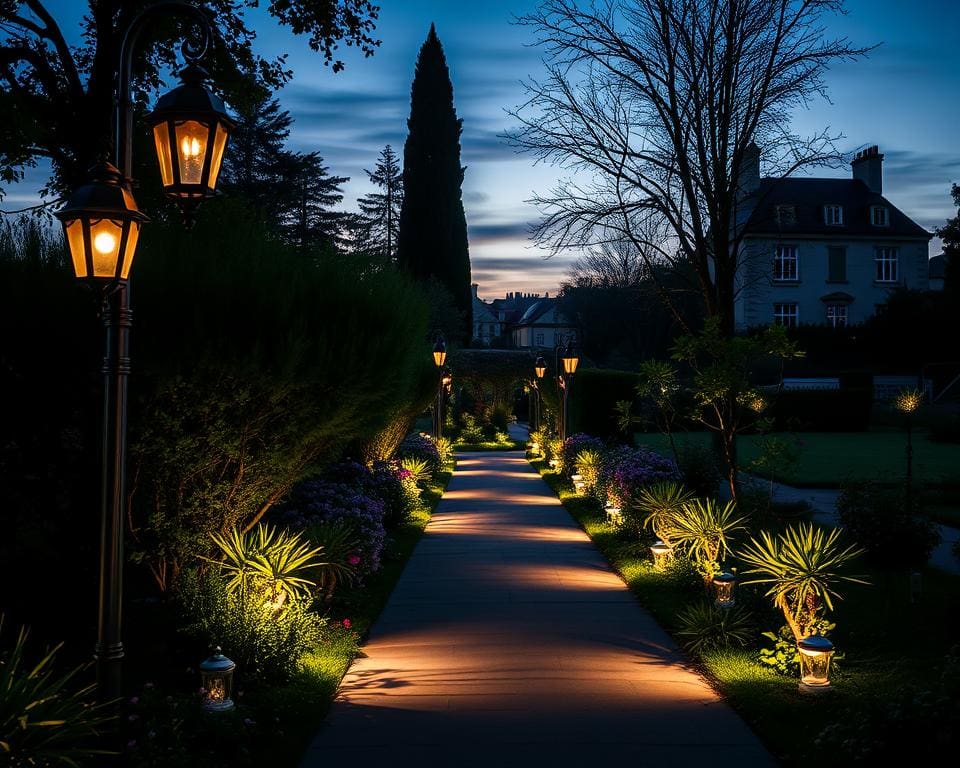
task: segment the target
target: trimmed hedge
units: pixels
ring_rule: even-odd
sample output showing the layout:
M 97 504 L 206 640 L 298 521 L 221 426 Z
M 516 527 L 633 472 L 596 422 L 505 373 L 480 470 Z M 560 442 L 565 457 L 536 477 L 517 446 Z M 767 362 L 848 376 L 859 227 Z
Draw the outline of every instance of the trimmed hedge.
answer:
M 636 397 L 636 388 L 639 381 L 639 374 L 627 371 L 593 368 L 579 371 L 574 379 L 568 402 L 569 411 L 568 434 L 583 432 L 607 440 L 624 440 L 623 435 L 618 432 L 614 408 L 617 402 L 623 400 L 634 401 Z

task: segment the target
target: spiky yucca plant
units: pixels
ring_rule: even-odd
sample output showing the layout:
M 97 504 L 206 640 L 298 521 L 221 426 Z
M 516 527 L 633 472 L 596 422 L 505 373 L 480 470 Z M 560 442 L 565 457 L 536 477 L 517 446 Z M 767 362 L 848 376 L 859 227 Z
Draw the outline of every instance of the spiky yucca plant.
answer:
M 810 523 L 801 523 L 796 526 L 791 525 L 776 537 L 764 530 L 736 555 L 751 567 L 744 573 L 757 575 L 743 583 L 769 584 L 766 595 L 772 598 L 775 605 L 783 613 L 796 641 L 810 634 L 825 611 L 834 609 L 833 600 L 842 598 L 835 586 L 840 582 L 869 584 L 863 577 L 840 574 L 840 569 L 863 551 L 852 544 L 844 548 L 840 544 L 841 529 L 833 528 L 827 531 Z
M 115 717 L 109 713 L 113 703 L 93 704 L 94 686 L 77 686 L 75 678 L 87 668 L 82 665 L 64 673 L 55 672 L 54 663 L 62 643 L 53 647 L 37 662 L 29 662 L 25 657 L 29 630 L 21 628 L 12 649 L 0 649 L 0 764 L 19 766 L 78 765 L 87 757 L 112 754 L 95 746 L 102 742 L 104 729 Z M 0 634 L 3 628 L 3 616 L 0 614 Z
M 676 547 L 684 551 L 695 564 L 707 585 L 719 571 L 719 565 L 729 548 L 729 539 L 732 533 L 745 527 L 745 518 L 736 516 L 736 502 L 730 501 L 721 507 L 715 500 L 695 498 L 683 503 L 678 513 L 670 517 L 665 526 L 665 532 Z
M 323 552 L 325 561 L 318 566 L 317 583 L 326 602 L 331 602 L 336 586 L 343 582 L 350 582 L 356 577 L 356 570 L 350 563 L 350 558 L 358 548 L 358 539 L 354 528 L 344 520 L 334 520 L 319 523 L 310 527 L 306 532 L 309 537 Z
M 642 525 L 669 546 L 673 547 L 669 532 L 673 520 L 683 512 L 683 506 L 693 499 L 693 495 L 680 483 L 673 481 L 660 481 L 642 489 L 635 500 L 637 511 L 642 517 Z
M 227 577 L 226 588 L 229 593 L 241 590 L 247 595 L 262 591 L 266 599 L 281 605 L 287 597 L 306 597 L 312 592 L 317 583 L 306 574 L 324 564 L 321 558 L 323 552 L 320 547 L 312 547 L 301 539 L 300 534 L 278 529 L 266 524 L 258 524 L 255 528 L 245 534 L 234 528 L 228 535 L 210 534 L 220 551 L 223 559 L 211 561 L 219 563 L 222 573 Z
M 424 459 L 412 456 L 408 456 L 401 459 L 400 467 L 410 473 L 411 478 L 419 485 L 429 482 L 432 477 L 432 473 L 430 463 Z
M 730 608 L 721 608 L 712 603 L 700 602 L 689 606 L 678 616 L 679 628 L 677 632 L 683 646 L 690 652 L 698 655 L 713 649 L 733 646 L 744 647 L 752 641 L 754 626 L 750 613 L 741 606 Z
M 575 471 L 582 476 L 588 491 L 592 491 L 595 487 L 597 483 L 601 461 L 601 455 L 599 451 L 588 449 L 584 449 L 577 454 L 574 460 Z

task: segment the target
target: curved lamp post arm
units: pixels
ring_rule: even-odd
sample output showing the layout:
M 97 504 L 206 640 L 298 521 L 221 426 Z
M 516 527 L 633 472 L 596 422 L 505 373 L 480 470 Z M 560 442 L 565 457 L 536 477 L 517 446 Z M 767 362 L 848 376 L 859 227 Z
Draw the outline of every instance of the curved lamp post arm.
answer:
M 196 63 L 206 52 L 214 38 L 214 29 L 210 19 L 205 11 L 182 0 L 162 0 L 146 8 L 133 18 L 125 30 L 121 46 L 118 73 L 115 150 L 115 164 L 125 178 L 130 178 L 132 167 L 133 102 L 131 96 L 132 60 L 135 47 L 141 33 L 148 23 L 160 17 L 172 16 L 179 13 L 192 18 L 195 24 L 194 31 L 200 33 L 194 39 L 185 39 L 180 49 L 188 63 Z

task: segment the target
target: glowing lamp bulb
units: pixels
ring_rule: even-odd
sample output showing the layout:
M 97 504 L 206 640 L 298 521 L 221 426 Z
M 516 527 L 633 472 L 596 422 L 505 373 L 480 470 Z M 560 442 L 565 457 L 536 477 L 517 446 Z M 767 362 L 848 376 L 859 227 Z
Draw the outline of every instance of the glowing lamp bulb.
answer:
M 116 240 L 115 236 L 107 232 L 101 232 L 95 236 L 93 244 L 97 252 L 104 255 L 112 253 L 116 247 Z
M 184 137 L 181 143 L 181 148 L 183 156 L 188 158 L 197 157 L 200 153 L 200 143 L 196 137 Z

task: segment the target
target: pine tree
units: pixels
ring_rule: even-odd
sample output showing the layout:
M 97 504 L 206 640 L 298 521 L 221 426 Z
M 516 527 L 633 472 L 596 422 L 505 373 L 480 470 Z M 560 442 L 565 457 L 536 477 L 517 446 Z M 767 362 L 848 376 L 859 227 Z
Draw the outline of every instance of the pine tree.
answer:
M 403 178 L 398 157 L 388 143 L 382 151 L 373 171 L 365 170 L 370 182 L 382 191 L 370 193 L 359 198 L 358 205 L 361 212 L 360 232 L 364 243 L 364 250 L 387 261 L 392 261 L 396 255 L 400 216 L 403 198 Z
M 278 178 L 275 197 L 272 203 L 272 217 L 277 221 L 286 240 L 302 249 L 317 247 L 326 248 L 338 248 L 342 243 L 342 233 L 346 225 L 347 214 L 332 209 L 343 200 L 342 186 L 350 177 L 331 176 L 327 167 L 323 165 L 323 158 L 317 153 L 296 153 L 284 152 L 278 162 Z
M 281 110 L 278 100 L 265 97 L 252 103 L 237 116 L 237 125 L 230 137 L 224 159 L 220 185 L 223 190 L 233 196 L 241 196 L 247 199 L 259 213 L 264 213 L 268 207 L 276 185 L 279 167 L 286 153 L 284 144 L 289 135 L 292 119 L 288 111 Z
M 411 90 L 411 109 L 408 125 L 409 134 L 405 144 L 403 178 L 404 197 L 401 210 L 398 245 L 398 264 L 416 278 L 425 281 L 434 278 L 448 290 L 464 319 L 464 326 L 450 333 L 465 342 L 469 341 L 472 324 L 472 294 L 466 223 L 461 192 L 464 169 L 460 164 L 460 137 L 463 122 L 457 117 L 453 102 L 453 89 L 442 46 L 432 24 L 428 36 L 419 53 Z

